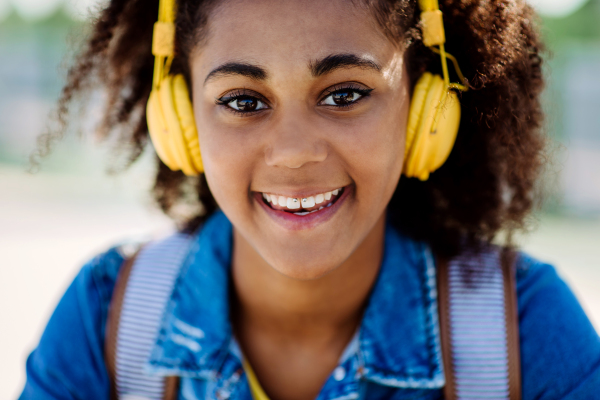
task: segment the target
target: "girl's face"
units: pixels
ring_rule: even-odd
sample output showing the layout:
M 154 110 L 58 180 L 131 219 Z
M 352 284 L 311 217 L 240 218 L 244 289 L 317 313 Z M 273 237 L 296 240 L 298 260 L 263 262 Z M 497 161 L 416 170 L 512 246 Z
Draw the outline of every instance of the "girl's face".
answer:
M 233 224 L 239 238 L 246 241 L 269 264 L 284 275 L 299 279 L 318 278 L 342 264 L 385 217 L 385 209 L 395 189 L 402 170 L 409 99 L 408 79 L 403 61 L 403 51 L 386 39 L 370 13 L 346 0 L 326 1 L 259 0 L 253 1 L 229 1 L 218 7 L 209 18 L 208 36 L 191 57 L 193 104 L 207 181 L 214 198 Z

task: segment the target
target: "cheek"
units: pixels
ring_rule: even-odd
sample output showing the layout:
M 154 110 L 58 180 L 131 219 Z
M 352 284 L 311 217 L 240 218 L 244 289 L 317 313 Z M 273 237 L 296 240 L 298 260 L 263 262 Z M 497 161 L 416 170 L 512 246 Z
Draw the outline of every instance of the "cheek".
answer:
M 225 212 L 243 207 L 248 204 L 249 189 L 252 175 L 256 163 L 258 149 L 250 134 L 238 128 L 234 129 L 221 126 L 216 118 L 210 113 L 214 113 L 214 106 L 206 109 L 195 109 L 201 152 L 207 181 L 212 194 L 219 205 Z
M 351 176 L 356 182 L 358 195 L 365 194 L 379 196 L 382 201 L 387 201 L 395 188 L 401 174 L 404 155 L 406 131 L 406 125 L 408 110 L 406 106 L 398 107 L 384 107 L 378 107 L 378 111 L 369 114 L 353 125 L 335 135 L 335 146 L 344 161 Z

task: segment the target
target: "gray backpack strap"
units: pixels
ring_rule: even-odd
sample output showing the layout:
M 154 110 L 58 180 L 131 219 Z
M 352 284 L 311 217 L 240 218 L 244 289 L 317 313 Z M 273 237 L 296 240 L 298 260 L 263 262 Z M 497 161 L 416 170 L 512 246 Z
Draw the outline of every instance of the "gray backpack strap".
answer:
M 110 305 L 105 346 L 106 360 L 112 387 L 111 391 L 113 399 L 128 400 L 147 400 L 175 399 L 179 382 L 176 377 L 151 376 L 144 372 L 144 367 L 149 357 L 157 336 L 164 312 L 180 270 L 191 245 L 191 237 L 184 234 L 176 234 L 162 241 L 148 244 L 134 257 L 125 261 L 117 279 Z
M 446 380 L 444 391 L 446 400 L 475 399 L 521 400 L 518 321 L 514 266 L 501 262 L 499 250 L 489 249 L 481 253 L 465 253 L 450 261 L 438 260 L 438 286 L 440 323 L 443 358 Z

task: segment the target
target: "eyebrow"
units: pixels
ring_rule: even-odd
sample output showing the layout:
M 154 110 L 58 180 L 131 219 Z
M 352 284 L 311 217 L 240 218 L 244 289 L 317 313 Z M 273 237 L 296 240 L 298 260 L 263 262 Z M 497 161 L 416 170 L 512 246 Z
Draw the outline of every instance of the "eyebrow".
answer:
M 348 53 L 332 54 L 318 60 L 309 62 L 310 71 L 313 77 L 319 77 L 330 73 L 338 69 L 353 68 L 371 69 L 379 72 L 382 68 L 372 60 L 367 58 Z M 262 81 L 266 80 L 268 76 L 267 71 L 263 68 L 256 65 L 240 62 L 228 62 L 217 67 L 210 72 L 205 79 L 204 85 L 210 80 L 222 76 L 241 75 L 255 80 Z
M 309 66 L 314 77 L 318 77 L 333 72 L 334 70 L 346 68 L 353 68 L 372 69 L 379 72 L 382 68 L 372 60 L 364 57 L 360 57 L 353 54 L 343 53 L 341 54 L 331 54 L 319 60 L 311 62 Z
M 258 66 L 246 63 L 234 62 L 230 62 L 219 66 L 210 72 L 205 79 L 204 84 L 205 84 L 212 79 L 220 76 L 239 75 L 243 76 L 248 77 L 255 80 L 262 81 L 267 79 L 267 74 L 266 70 Z

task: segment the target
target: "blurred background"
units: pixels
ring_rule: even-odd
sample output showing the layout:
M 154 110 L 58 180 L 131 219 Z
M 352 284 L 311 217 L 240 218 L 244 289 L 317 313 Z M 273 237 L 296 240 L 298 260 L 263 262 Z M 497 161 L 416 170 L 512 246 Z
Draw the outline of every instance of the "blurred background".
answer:
M 23 387 L 25 358 L 34 347 L 51 313 L 66 288 L 84 262 L 110 245 L 127 239 L 162 235 L 173 228 L 169 220 L 153 208 L 149 195 L 152 164 L 148 153 L 125 174 L 107 175 L 110 145 L 99 150 L 92 137 L 67 135 L 44 161 L 41 170 L 34 174 L 27 173 L 29 156 L 35 148 L 37 135 L 43 131 L 66 74 L 65 68 L 85 33 L 84 23 L 92 16 L 99 3 L 94 0 L 0 0 L 0 399 L 15 398 Z M 518 239 L 522 247 L 536 257 L 554 264 L 575 292 L 596 328 L 600 331 L 600 0 L 531 0 L 540 14 L 551 59 L 545 65 L 549 83 L 544 98 L 548 119 L 547 129 L 553 141 L 553 163 L 548 178 L 549 200 L 542 211 L 531 220 L 533 232 Z

